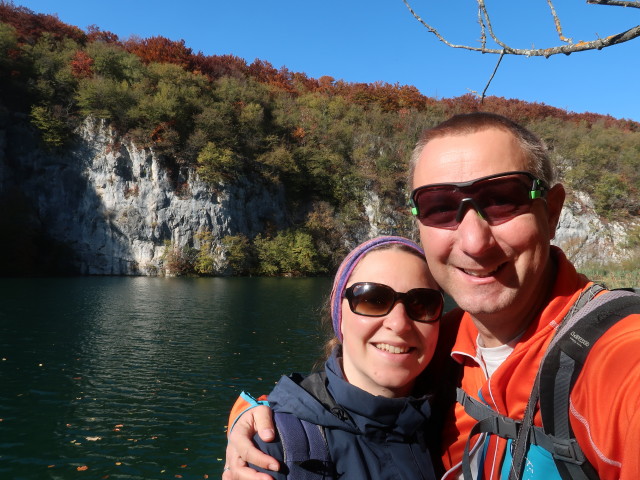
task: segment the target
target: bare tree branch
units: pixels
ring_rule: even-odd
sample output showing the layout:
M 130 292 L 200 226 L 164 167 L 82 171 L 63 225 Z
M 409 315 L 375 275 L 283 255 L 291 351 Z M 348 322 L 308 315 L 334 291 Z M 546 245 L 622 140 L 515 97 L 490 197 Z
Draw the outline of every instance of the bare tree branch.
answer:
M 587 0 L 588 5 L 589 4 L 605 5 L 616 6 L 629 7 L 636 8 L 640 8 L 640 2 L 636 0 L 623 1 L 621 0 Z
M 481 95 L 481 99 L 480 100 L 482 104 L 486 95 L 486 91 L 487 91 L 490 84 L 494 77 L 503 58 L 505 52 L 503 51 L 499 58 L 497 63 L 492 74 L 487 83 Z
M 552 16 L 553 16 L 555 26 L 559 36 L 560 40 L 567 43 L 572 43 L 572 39 L 568 38 L 565 37 L 562 31 L 561 23 L 559 18 L 556 13 L 555 8 L 551 0 L 547 0 L 547 2 L 550 8 Z
M 494 54 L 505 55 L 543 56 L 548 58 L 553 55 L 560 54 L 570 55 L 571 53 L 589 50 L 598 50 L 635 39 L 640 35 L 640 24 L 625 31 L 603 38 L 599 38 L 589 41 L 581 41 L 574 43 L 571 38 L 564 37 L 560 20 L 555 10 L 552 0 L 547 0 L 559 38 L 565 44 L 553 47 L 541 49 L 529 49 L 512 47 L 506 44 L 495 35 L 484 0 L 476 0 L 478 5 L 478 22 L 480 26 L 481 36 L 479 46 L 467 45 L 460 45 L 452 43 L 442 36 L 437 29 L 424 21 L 413 9 L 407 0 L 402 0 L 414 17 L 443 43 L 449 47 Z M 640 0 L 586 0 L 588 4 L 640 8 Z M 487 32 L 490 37 L 500 48 L 487 48 Z

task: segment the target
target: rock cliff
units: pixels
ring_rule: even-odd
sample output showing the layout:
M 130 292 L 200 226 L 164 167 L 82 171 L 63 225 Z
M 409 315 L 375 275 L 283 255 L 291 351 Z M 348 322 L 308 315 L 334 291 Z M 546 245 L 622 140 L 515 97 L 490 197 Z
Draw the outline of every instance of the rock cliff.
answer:
M 199 247 L 196 232 L 211 231 L 215 244 L 224 236 L 241 233 L 251 238 L 269 226 L 279 228 L 286 227 L 284 191 L 259 179 L 242 179 L 233 185 L 225 185 L 216 190 L 203 183 L 192 169 L 166 169 L 154 152 L 118 138 L 104 123 L 87 120 L 79 130 L 79 140 L 74 148 L 63 155 L 48 153 L 34 147 L 36 140 L 28 128 L 16 126 L 0 132 L 0 192 L 6 197 L 17 185 L 32 207 L 28 220 L 44 231 L 49 239 L 67 247 L 73 254 L 74 270 L 82 274 L 99 275 L 162 275 L 162 258 L 167 240 L 180 247 L 186 246 Z M 625 251 L 620 248 L 625 236 L 624 225 L 605 223 L 594 214 L 587 198 L 574 194 L 575 200 L 566 204 L 554 242 L 563 248 L 577 265 L 596 258 L 611 260 L 624 257 Z M 388 224 L 393 219 L 384 219 L 377 196 L 369 195 L 365 209 L 370 226 L 368 234 L 376 234 L 380 223 Z M 224 252 L 219 248 L 216 260 L 219 275 L 225 273 Z
M 28 130 L 22 130 L 21 148 L 14 147 L 7 151 L 7 141 L 0 145 L 0 164 L 5 165 L 0 176 L 4 191 L 16 183 L 35 207 L 37 217 L 48 237 L 68 247 L 73 252 L 75 267 L 81 274 L 100 275 L 159 275 L 166 239 L 180 247 L 187 246 L 199 247 L 195 234 L 201 231 L 211 232 L 215 241 L 226 235 L 241 233 L 252 236 L 264 230 L 267 223 L 279 228 L 285 225 L 284 192 L 259 180 L 244 180 L 216 192 L 200 181 L 192 168 L 172 173 L 161 165 L 161 159 L 150 150 L 137 148 L 133 143 L 120 140 L 104 123 L 87 120 L 79 131 L 79 140 L 74 148 L 64 155 L 56 155 L 25 147 L 30 143 Z M 220 257 L 217 264 L 225 265 Z

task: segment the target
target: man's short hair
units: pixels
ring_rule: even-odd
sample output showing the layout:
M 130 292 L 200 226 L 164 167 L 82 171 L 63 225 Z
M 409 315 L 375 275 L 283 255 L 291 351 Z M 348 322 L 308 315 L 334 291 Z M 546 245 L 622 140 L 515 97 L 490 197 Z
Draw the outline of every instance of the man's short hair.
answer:
M 487 112 L 476 112 L 456 115 L 430 129 L 424 130 L 414 149 L 410 159 L 409 174 L 409 188 L 413 188 L 413 178 L 415 169 L 423 149 L 431 140 L 447 136 L 471 134 L 489 128 L 497 128 L 510 133 L 516 138 L 527 158 L 527 170 L 537 177 L 543 180 L 550 186 L 555 185 L 555 170 L 552 165 L 546 145 L 538 136 L 519 124 L 501 115 Z

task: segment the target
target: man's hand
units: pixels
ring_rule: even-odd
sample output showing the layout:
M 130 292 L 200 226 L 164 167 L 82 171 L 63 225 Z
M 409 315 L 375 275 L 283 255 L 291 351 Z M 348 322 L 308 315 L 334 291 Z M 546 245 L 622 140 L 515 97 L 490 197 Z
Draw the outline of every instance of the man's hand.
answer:
M 258 472 L 247 465 L 247 462 L 270 471 L 278 471 L 279 467 L 278 461 L 256 448 L 252 440 L 255 433 L 265 442 L 274 441 L 275 433 L 271 409 L 265 406 L 257 406 L 243 413 L 236 422 L 228 438 L 228 445 L 226 451 L 226 458 L 225 469 L 222 476 L 222 480 L 273 480 L 270 475 Z

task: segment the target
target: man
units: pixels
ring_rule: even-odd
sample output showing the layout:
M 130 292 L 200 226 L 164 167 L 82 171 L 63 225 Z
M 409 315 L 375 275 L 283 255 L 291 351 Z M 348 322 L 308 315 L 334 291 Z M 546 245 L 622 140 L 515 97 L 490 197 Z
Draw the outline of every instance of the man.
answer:
M 485 113 L 456 116 L 424 133 L 412 156 L 412 193 L 423 247 L 434 278 L 464 311 L 451 357 L 462 365 L 461 389 L 499 413 L 514 419 L 522 419 L 542 358 L 560 322 L 591 283 L 575 271 L 560 249 L 551 246 L 565 197 L 564 187 L 554 182 L 550 158 L 540 140 L 526 129 L 501 116 Z M 571 393 L 569 420 L 582 451 L 601 479 L 636 480 L 640 478 L 640 398 L 635 394 L 640 377 L 640 313 L 619 320 L 594 346 Z M 448 422 L 443 432 L 442 459 L 448 470 L 443 479 L 461 478 L 461 464 L 467 439 L 471 460 L 473 478 L 491 480 L 508 478 L 511 452 L 506 439 L 493 435 L 470 435 L 477 422 L 456 403 L 454 421 Z M 263 467 L 273 466 L 273 460 L 250 448 L 250 441 L 242 436 L 243 430 L 251 432 L 251 415 L 244 416 L 234 431 L 226 462 L 234 470 L 225 472 L 223 478 L 269 478 L 249 475 L 238 456 Z M 560 478 L 550 458 L 540 460 L 529 452 L 523 478 L 546 480 Z M 272 434 L 272 425 L 256 411 L 257 432 Z M 542 425 L 539 412 L 534 416 L 534 425 Z

